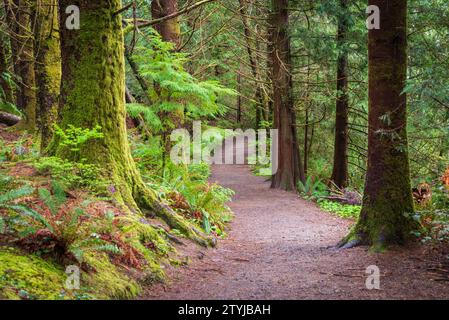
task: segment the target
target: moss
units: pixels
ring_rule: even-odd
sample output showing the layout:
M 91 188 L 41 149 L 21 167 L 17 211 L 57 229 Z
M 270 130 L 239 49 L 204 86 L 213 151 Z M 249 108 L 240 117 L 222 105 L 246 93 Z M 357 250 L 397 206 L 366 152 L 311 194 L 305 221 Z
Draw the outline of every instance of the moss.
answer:
M 407 132 L 407 99 L 403 91 L 406 80 L 407 62 L 406 21 L 407 3 L 399 0 L 394 0 L 387 3 L 382 3 L 381 12 L 388 12 L 382 16 L 382 32 L 375 30 L 369 30 L 369 116 L 370 128 L 368 138 L 368 167 L 365 185 L 365 192 L 362 210 L 355 232 L 361 244 L 371 245 L 373 250 L 382 251 L 390 245 L 402 245 L 412 238 L 411 232 L 419 226 L 410 216 L 414 211 L 410 177 Z
M 96 270 L 81 273 L 81 289 L 77 291 L 68 291 L 65 287 L 65 282 L 67 277 L 62 267 L 45 260 L 37 256 L 28 254 L 24 254 L 13 248 L 2 248 L 0 251 L 0 298 L 9 300 L 24 299 L 54 300 L 61 299 L 78 299 L 82 298 L 95 299 L 130 299 L 136 297 L 140 290 L 139 285 L 110 262 L 107 254 L 98 254 L 90 253 L 86 254 L 86 262 Z
M 62 59 L 64 67 L 61 97 L 62 103 L 60 127 L 65 131 L 69 125 L 82 128 L 93 128 L 100 126 L 105 137 L 83 146 L 78 154 L 74 155 L 66 147 L 58 145 L 57 136 L 52 145 L 54 155 L 76 162 L 84 158 L 86 163 L 98 165 L 102 170 L 105 179 L 111 182 L 112 196 L 116 201 L 135 213 L 139 213 L 141 209 L 147 210 L 161 218 L 172 227 L 180 230 L 190 238 L 203 245 L 213 244 L 212 240 L 207 239 L 190 224 L 174 213 L 168 208 L 159 204 L 156 195 L 146 187 L 131 155 L 126 129 L 124 45 L 121 16 L 112 14 L 121 8 L 121 0 L 102 0 L 98 1 L 81 1 L 81 29 L 76 32 L 65 29 L 61 30 L 63 41 Z M 64 0 L 59 2 L 61 7 L 72 4 L 70 0 Z
M 59 33 L 55 27 L 58 23 L 58 17 L 57 10 L 53 9 L 57 2 L 56 0 L 43 0 L 37 4 L 35 9 L 36 15 L 35 37 L 38 44 L 38 50 L 36 50 L 36 82 L 39 89 L 37 94 L 38 104 L 39 125 L 41 137 L 41 149 L 45 150 L 51 140 L 53 133 L 53 125 L 57 118 L 62 69 L 61 68 L 61 53 L 60 48 Z
M 24 298 L 39 299 L 59 299 L 64 291 L 65 274 L 63 270 L 59 267 L 36 256 L 30 255 L 25 255 L 14 249 L 8 248 L 2 248 L 0 251 L 0 297 L 6 299 L 20 299 Z
M 139 285 L 133 280 L 127 276 L 111 263 L 107 255 L 105 254 L 86 253 L 85 258 L 86 263 L 96 269 L 95 272 L 83 273 L 81 279 L 82 283 L 86 282 L 86 285 L 95 296 L 95 298 L 102 299 L 130 299 L 136 297 L 140 290 Z

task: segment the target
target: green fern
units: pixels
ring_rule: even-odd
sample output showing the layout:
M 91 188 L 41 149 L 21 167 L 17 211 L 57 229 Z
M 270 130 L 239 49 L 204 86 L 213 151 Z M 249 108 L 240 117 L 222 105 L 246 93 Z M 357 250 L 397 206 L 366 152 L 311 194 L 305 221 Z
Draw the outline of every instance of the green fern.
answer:
M 214 117 L 226 113 L 228 108 L 218 102 L 222 97 L 236 95 L 236 92 L 221 85 L 216 81 L 200 81 L 187 72 L 184 67 L 188 57 L 184 54 L 174 52 L 172 43 L 165 43 L 155 30 L 150 28 L 147 32 L 149 36 L 141 39 L 134 52 L 134 60 L 138 63 L 140 68 L 139 72 L 148 82 L 156 84 L 145 93 L 152 99 L 152 106 L 145 106 L 138 104 L 130 104 L 127 109 L 131 117 L 135 118 L 141 114 L 145 121 L 156 132 L 163 129 L 175 127 L 169 117 L 159 118 L 159 114 L 182 113 L 186 116 L 186 121 L 199 119 L 203 117 Z M 148 42 L 143 45 L 142 41 Z
M 146 106 L 142 104 L 132 103 L 134 104 L 127 104 L 127 111 L 130 117 L 134 119 L 138 119 L 140 115 L 141 116 L 142 116 L 144 120 L 149 127 L 156 132 L 160 131 L 162 129 L 162 125 L 161 121 L 157 115 L 152 109 L 151 107 Z
M 2 195 L 0 195 L 0 208 L 4 208 L 9 205 L 14 201 L 24 197 L 27 196 L 31 195 L 34 191 L 34 190 L 31 186 L 27 185 L 26 186 L 13 190 L 11 190 L 7 192 Z
M 322 180 L 316 180 L 311 176 L 309 176 L 304 183 L 301 181 L 298 182 L 297 188 L 299 193 L 303 196 L 307 198 L 318 198 L 323 195 L 327 194 L 327 187 L 320 181 Z

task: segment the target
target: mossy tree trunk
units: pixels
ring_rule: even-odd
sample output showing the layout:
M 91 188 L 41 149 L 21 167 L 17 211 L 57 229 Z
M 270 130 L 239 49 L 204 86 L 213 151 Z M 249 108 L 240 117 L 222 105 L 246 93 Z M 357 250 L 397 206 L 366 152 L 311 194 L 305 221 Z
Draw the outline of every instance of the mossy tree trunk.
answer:
M 33 12 L 33 19 L 35 22 L 34 30 L 35 38 L 35 68 L 36 84 L 38 89 L 37 94 L 37 100 L 38 106 L 37 110 L 38 118 L 38 123 L 41 139 L 41 150 L 45 151 L 52 139 L 54 124 L 57 118 L 61 79 L 61 58 L 59 32 L 58 11 L 58 7 L 57 0 L 38 0 L 35 5 Z
M 59 0 L 62 64 L 62 84 L 61 88 L 59 125 L 64 131 L 70 124 L 76 127 L 89 128 L 101 126 L 104 137 L 83 145 L 76 156 L 54 140 L 53 150 L 55 155 L 74 161 L 82 159 L 102 169 L 103 177 L 109 181 L 111 195 L 119 202 L 135 212 L 143 211 L 161 218 L 171 227 L 177 229 L 190 238 L 204 245 L 210 243 L 194 228 L 168 207 L 158 202 L 155 195 L 147 189 L 132 158 L 126 130 L 124 41 L 123 37 L 121 15 L 113 14 L 122 8 L 121 0 L 77 0 Z M 65 7 L 74 4 L 80 8 L 81 18 L 80 30 L 69 30 L 65 28 Z
M 178 17 L 170 19 L 157 24 L 154 27 L 159 33 L 162 37 L 164 41 L 173 43 L 176 49 L 180 46 L 181 38 L 181 31 L 180 26 L 179 19 Z M 151 8 L 152 16 L 153 20 L 165 17 L 178 12 L 178 0 L 153 0 L 151 3 Z
M 274 175 L 272 181 L 272 188 L 278 188 L 286 190 L 296 190 L 297 182 L 305 180 L 303 167 L 301 162 L 297 134 L 295 113 L 293 109 L 292 82 L 290 39 L 288 33 L 289 23 L 288 0 L 272 0 L 272 12 L 270 20 L 271 26 L 270 34 L 273 48 L 271 61 L 272 65 L 271 77 L 272 75 L 274 106 L 274 126 L 278 131 L 278 170 Z
M 410 178 L 407 135 L 407 106 L 406 95 L 402 93 L 405 85 L 407 66 L 407 1 L 401 0 L 370 0 L 368 4 L 379 6 L 381 14 L 381 30 L 374 29 L 369 31 L 369 129 L 368 164 L 362 212 L 357 224 L 351 233 L 341 244 L 347 247 L 358 245 L 370 245 L 377 250 L 389 245 L 403 244 L 410 239 L 412 230 L 417 227 L 416 223 L 405 214 L 414 212 Z
M 9 31 L 11 35 L 11 44 L 14 67 L 14 72 L 17 78 L 16 106 L 22 111 L 24 115 L 20 123 L 17 125 L 19 129 L 24 129 L 34 133 L 36 126 L 36 109 L 37 103 L 35 87 L 34 60 L 34 41 L 31 29 L 31 24 L 30 11 L 32 6 L 32 2 L 28 0 L 5 0 L 5 9 L 7 13 L 7 22 L 9 27 Z
M 336 113 L 335 137 L 333 170 L 331 180 L 338 188 L 346 188 L 348 185 L 348 163 L 349 123 L 348 119 L 349 113 L 348 80 L 348 53 L 347 44 L 348 22 L 348 0 L 340 0 L 340 10 L 338 13 L 338 23 L 337 46 L 339 51 L 337 63 L 337 90 Z

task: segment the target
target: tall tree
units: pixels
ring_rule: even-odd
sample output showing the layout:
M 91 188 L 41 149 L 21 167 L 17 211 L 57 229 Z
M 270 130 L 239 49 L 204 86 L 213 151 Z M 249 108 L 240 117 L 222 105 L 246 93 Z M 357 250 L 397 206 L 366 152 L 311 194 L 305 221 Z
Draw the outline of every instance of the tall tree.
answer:
M 264 102 L 262 92 L 259 61 L 256 54 L 258 50 L 259 41 L 256 37 L 255 42 L 255 49 L 254 47 L 251 35 L 250 25 L 248 20 L 248 16 L 247 9 L 248 4 L 246 0 L 239 0 L 239 10 L 241 19 L 243 26 L 247 52 L 251 68 L 251 72 L 255 82 L 256 88 L 255 92 L 256 110 L 255 121 L 256 129 L 259 129 L 262 118 L 262 113 L 264 106 Z
M 23 112 L 24 116 L 22 120 L 19 124 L 20 128 L 34 131 L 36 127 L 36 104 L 37 106 L 35 87 L 34 60 L 34 39 L 31 29 L 31 21 L 30 14 L 31 2 L 28 0 L 4 0 L 7 20 L 11 37 L 11 44 L 14 67 L 14 72 L 17 78 L 16 106 Z
M 53 153 L 61 157 L 76 161 L 82 159 L 99 167 L 103 175 L 111 184 L 109 189 L 116 200 L 133 211 L 145 210 L 160 217 L 170 226 L 179 230 L 196 241 L 205 245 L 209 243 L 201 233 L 183 220 L 167 206 L 160 203 L 155 196 L 145 185 L 131 155 L 126 131 L 124 42 L 121 17 L 117 12 L 122 8 L 120 0 L 79 0 L 75 2 L 79 7 L 81 15 L 81 25 L 79 30 L 68 30 L 65 26 L 65 7 L 74 4 L 74 0 L 59 0 L 62 65 L 62 80 L 60 102 L 60 127 L 65 131 L 70 125 L 83 128 L 101 127 L 103 137 L 82 146 L 78 152 L 74 153 L 55 139 L 52 146 Z
M 175 48 L 179 47 L 181 39 L 181 33 L 179 21 L 178 17 L 166 20 L 154 25 L 154 27 L 161 35 L 164 41 L 170 42 L 174 44 Z M 153 0 L 151 4 L 152 17 L 155 21 L 155 19 L 163 18 L 170 15 L 174 14 L 178 12 L 178 0 Z
M 380 10 L 380 29 L 369 30 L 369 120 L 368 163 L 362 211 L 358 223 L 351 233 L 341 244 L 347 247 L 364 244 L 380 249 L 391 244 L 403 244 L 410 238 L 411 232 L 416 226 L 412 218 L 408 217 L 407 213 L 412 213 L 414 209 L 411 188 L 408 152 L 407 129 L 407 97 L 403 92 L 406 80 L 407 66 L 407 1 L 401 0 L 370 0 L 368 4 L 378 6 Z
M 41 137 L 41 150 L 45 150 L 52 138 L 54 125 L 57 117 L 59 98 L 61 79 L 61 58 L 59 32 L 58 12 L 57 7 L 57 0 L 37 0 L 33 10 L 33 19 L 35 22 L 34 30 L 35 38 L 35 68 L 36 84 L 38 89 L 37 94 L 38 106 L 37 110 L 38 118 L 38 124 Z
M 339 51 L 337 63 L 337 89 L 336 112 L 335 133 L 334 156 L 333 170 L 331 179 L 338 188 L 345 188 L 348 184 L 348 147 L 349 139 L 348 135 L 349 131 L 348 119 L 349 113 L 348 84 L 348 53 L 347 44 L 348 22 L 348 0 L 340 0 L 340 9 L 338 12 L 338 22 L 337 47 Z
M 15 103 L 14 98 L 14 94 L 13 89 L 10 82 L 6 76 L 11 73 L 12 67 L 10 63 L 9 54 L 9 39 L 6 35 L 2 34 L 0 37 L 1 46 L 0 47 L 0 90 L 2 90 L 0 93 L 0 102 L 13 104 Z
M 290 38 L 288 33 L 289 29 L 289 23 L 288 0 L 272 0 L 272 11 L 270 19 L 271 28 L 270 35 L 272 43 L 271 62 L 272 71 L 271 74 L 273 86 L 274 114 L 274 126 L 278 131 L 278 141 L 277 145 L 278 157 L 278 170 L 274 175 L 272 181 L 272 188 L 280 188 L 286 190 L 296 190 L 297 182 L 305 180 L 303 167 L 301 162 L 297 134 L 295 113 L 293 107 L 292 82 Z

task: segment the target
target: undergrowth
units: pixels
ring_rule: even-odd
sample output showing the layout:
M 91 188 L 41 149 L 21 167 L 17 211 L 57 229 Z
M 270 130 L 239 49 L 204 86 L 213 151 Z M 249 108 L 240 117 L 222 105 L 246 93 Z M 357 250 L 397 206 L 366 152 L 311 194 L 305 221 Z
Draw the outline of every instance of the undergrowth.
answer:
M 141 283 L 147 284 L 165 280 L 164 266 L 177 264 L 177 254 L 172 240 L 183 235 L 177 231 L 138 215 L 123 213 L 105 191 L 108 181 L 102 181 L 97 167 L 84 163 L 83 158 L 76 162 L 70 162 L 57 157 L 39 157 L 34 144 L 27 139 L 16 142 L 2 142 L 0 152 L 4 157 L 0 159 L 3 168 L 0 183 L 0 260 L 4 264 L 0 268 L 0 297 L 19 299 L 83 299 L 134 298 L 139 292 Z M 208 182 L 210 170 L 206 164 L 182 166 L 167 162 L 162 166 L 161 153 L 153 153 L 154 148 L 161 150 L 158 146 L 143 141 L 136 135 L 132 135 L 133 155 L 146 182 L 158 195 L 160 201 L 166 203 L 178 214 L 208 234 L 224 238 L 226 223 L 233 217 L 226 203 L 234 193 L 230 190 Z M 101 129 L 88 130 L 71 128 L 72 133 L 62 132 L 58 133 L 75 154 L 81 145 L 92 139 L 101 138 Z M 74 265 L 81 269 L 81 287 L 78 291 L 65 289 L 66 267 Z M 26 165 L 35 170 L 32 175 L 9 177 L 8 172 L 18 165 Z M 27 151 L 14 156 L 22 142 Z M 34 276 L 40 272 L 46 279 Z M 18 267 L 11 267 L 15 260 Z

